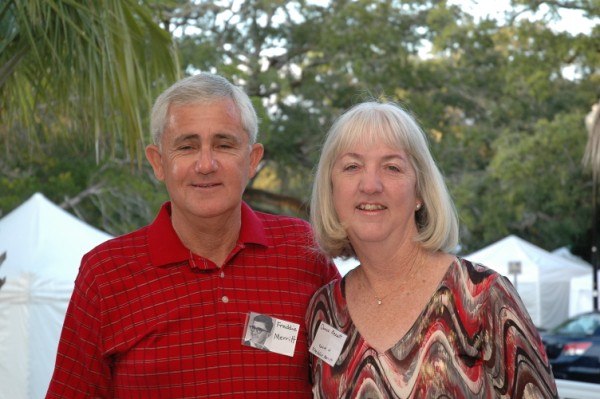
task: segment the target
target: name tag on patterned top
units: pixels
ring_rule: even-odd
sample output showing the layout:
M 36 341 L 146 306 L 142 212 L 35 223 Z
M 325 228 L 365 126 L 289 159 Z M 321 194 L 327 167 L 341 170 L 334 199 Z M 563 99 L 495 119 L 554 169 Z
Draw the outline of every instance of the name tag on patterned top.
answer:
M 320 324 L 313 342 L 309 350 L 309 352 L 321 359 L 331 366 L 334 366 L 338 359 L 343 348 L 343 346 L 347 338 L 347 335 L 341 332 L 324 322 Z

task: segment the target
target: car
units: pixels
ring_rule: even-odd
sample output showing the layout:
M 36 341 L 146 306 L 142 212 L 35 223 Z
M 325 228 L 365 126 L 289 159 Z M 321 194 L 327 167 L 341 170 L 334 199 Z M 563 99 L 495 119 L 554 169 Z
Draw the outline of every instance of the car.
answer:
M 600 310 L 583 313 L 568 319 L 556 327 L 540 333 L 555 378 L 560 379 L 596 383 L 600 384 Z

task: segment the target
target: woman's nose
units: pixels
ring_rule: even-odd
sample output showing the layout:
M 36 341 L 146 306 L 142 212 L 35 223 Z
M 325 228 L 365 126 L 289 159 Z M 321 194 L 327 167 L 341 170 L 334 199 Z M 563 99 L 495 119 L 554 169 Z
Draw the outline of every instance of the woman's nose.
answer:
M 361 178 L 360 183 L 360 187 L 359 185 L 360 190 L 368 194 L 372 194 L 374 193 L 381 192 L 383 187 L 381 179 L 378 173 L 374 172 L 365 171 Z

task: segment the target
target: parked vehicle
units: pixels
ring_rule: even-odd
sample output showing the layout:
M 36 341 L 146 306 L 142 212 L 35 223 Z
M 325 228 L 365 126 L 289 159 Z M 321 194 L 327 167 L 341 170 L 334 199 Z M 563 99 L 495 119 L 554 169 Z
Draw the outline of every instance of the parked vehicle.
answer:
M 555 378 L 569 380 L 596 383 L 600 384 L 600 311 L 594 311 L 578 315 L 569 319 L 552 329 L 541 333 L 542 338 Z

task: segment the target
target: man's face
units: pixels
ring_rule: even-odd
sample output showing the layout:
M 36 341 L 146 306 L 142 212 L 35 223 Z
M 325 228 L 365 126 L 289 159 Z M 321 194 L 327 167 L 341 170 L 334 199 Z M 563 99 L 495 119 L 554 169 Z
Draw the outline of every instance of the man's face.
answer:
M 264 344 L 269 334 L 265 323 L 258 321 L 254 321 L 250 327 L 251 336 L 251 340 L 255 343 L 260 344 Z
M 146 150 L 147 157 L 153 168 L 156 178 L 164 182 L 172 202 L 172 216 L 180 220 L 218 218 L 225 219 L 238 210 L 244 190 L 249 179 L 253 177 L 263 154 L 263 147 L 259 144 L 250 145 L 248 134 L 243 128 L 239 113 L 233 101 L 228 98 L 214 102 L 184 105 L 172 105 L 168 112 L 168 121 L 161 142 L 161 146 L 149 145 Z

